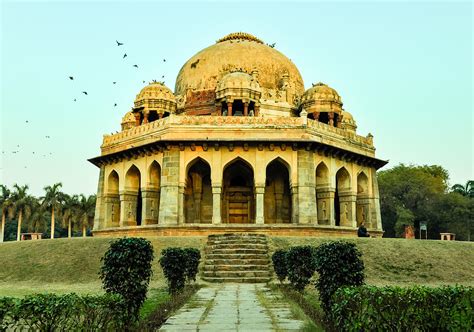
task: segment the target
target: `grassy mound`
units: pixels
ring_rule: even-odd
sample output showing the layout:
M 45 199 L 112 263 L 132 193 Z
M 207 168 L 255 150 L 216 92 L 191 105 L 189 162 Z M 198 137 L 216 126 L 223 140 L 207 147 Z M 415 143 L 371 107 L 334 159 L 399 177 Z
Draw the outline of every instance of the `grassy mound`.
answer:
M 74 238 L 49 240 L 0 243 L 0 296 L 19 296 L 31 293 L 48 291 L 62 293 L 68 292 L 89 293 L 101 292 L 101 285 L 98 275 L 100 260 L 113 238 Z M 474 243 L 447 241 L 427 241 L 396 239 L 352 239 L 362 251 L 366 270 L 367 282 L 376 285 L 403 285 L 422 284 L 427 285 L 458 284 L 474 286 Z M 175 246 L 205 248 L 207 237 L 149 237 L 155 250 L 154 273 L 150 286 L 156 289 L 164 286 L 165 282 L 158 260 L 162 249 Z M 335 239 L 321 238 L 289 237 L 269 237 L 271 250 L 304 244 L 317 245 L 325 241 Z
M 366 282 L 373 285 L 394 285 L 407 286 L 416 284 L 431 285 L 458 284 L 474 286 L 474 243 L 455 241 L 446 241 L 391 239 L 357 238 L 348 240 L 354 242 L 362 252 L 362 257 L 365 266 Z M 272 250 L 298 245 L 317 245 L 323 242 L 333 240 L 328 238 L 277 237 L 272 237 Z

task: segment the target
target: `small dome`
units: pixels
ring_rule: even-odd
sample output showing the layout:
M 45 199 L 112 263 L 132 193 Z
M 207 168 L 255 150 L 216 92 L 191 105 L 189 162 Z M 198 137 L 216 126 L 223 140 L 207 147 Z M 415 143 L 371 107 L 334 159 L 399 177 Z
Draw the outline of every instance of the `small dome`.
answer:
M 122 129 L 122 130 L 126 130 L 130 128 L 135 126 L 136 120 L 134 113 L 131 111 L 129 112 L 127 112 L 122 119 L 121 125 Z
M 225 98 L 230 99 L 244 99 L 258 101 L 261 96 L 261 89 L 259 84 L 256 78 L 246 73 L 240 71 L 236 71 L 226 75 L 220 80 L 218 81 L 216 89 L 216 98 L 219 99 Z
M 341 113 L 341 118 L 342 116 L 341 123 L 341 128 L 346 129 L 355 133 L 357 126 L 355 121 L 352 115 L 348 112 L 343 110 Z
M 171 102 L 176 102 L 175 97 L 172 91 L 161 82 L 151 81 L 148 86 L 144 87 L 136 97 L 135 101 L 135 105 L 137 108 L 137 104 L 147 99 L 154 99 L 167 100 Z
M 154 111 L 158 113 L 162 113 L 166 112 L 170 113 L 176 111 L 176 99 L 172 91 L 161 82 L 151 81 L 148 86 L 144 87 L 136 97 L 134 104 L 134 111 L 142 111 L 146 113 L 150 111 Z
M 303 103 L 311 100 L 318 101 L 333 102 L 342 105 L 342 100 L 336 90 L 321 82 L 313 84 L 312 88 L 308 89 L 303 95 L 302 100 Z

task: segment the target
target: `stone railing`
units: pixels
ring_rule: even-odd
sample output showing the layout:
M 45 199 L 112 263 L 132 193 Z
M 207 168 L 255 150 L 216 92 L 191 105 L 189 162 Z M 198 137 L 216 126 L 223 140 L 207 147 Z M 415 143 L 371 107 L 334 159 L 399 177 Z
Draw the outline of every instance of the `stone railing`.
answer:
M 302 129 L 307 128 L 315 132 L 335 134 L 357 143 L 372 145 L 372 136 L 365 137 L 357 135 L 343 129 L 334 127 L 323 123 L 302 117 L 242 117 L 212 116 L 178 116 L 173 114 L 168 117 L 164 118 L 145 124 L 111 135 L 104 135 L 103 146 L 119 143 L 130 139 L 139 137 L 146 133 L 147 134 L 158 133 L 170 127 L 193 126 L 216 127 L 220 128 L 229 126 L 230 127 L 237 125 L 246 128 L 287 128 Z

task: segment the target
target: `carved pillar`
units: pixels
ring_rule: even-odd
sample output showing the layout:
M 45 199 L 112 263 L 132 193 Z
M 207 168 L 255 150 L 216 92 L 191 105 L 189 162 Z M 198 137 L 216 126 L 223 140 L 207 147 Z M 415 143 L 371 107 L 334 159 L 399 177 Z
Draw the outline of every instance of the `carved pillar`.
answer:
M 158 118 L 161 119 L 163 118 L 163 113 L 158 113 Z
M 184 187 L 179 184 L 179 176 L 180 152 L 178 147 L 171 147 L 171 149 L 165 149 L 163 152 L 163 161 L 160 185 L 160 203 L 159 224 L 166 225 L 175 225 L 179 222 L 184 222 L 184 209 L 183 205 Z
M 339 193 L 340 211 L 340 225 L 348 227 L 357 227 L 356 216 L 356 201 L 357 195 L 350 191 L 342 191 Z
M 298 203 L 299 209 L 298 224 L 317 224 L 317 212 L 315 186 L 315 168 L 313 156 L 313 151 L 308 151 L 304 150 L 298 150 L 297 159 L 297 168 L 298 190 Z
M 282 212 L 283 206 L 282 206 L 284 190 L 284 186 L 283 182 L 279 181 L 275 181 L 275 191 L 274 195 L 275 199 L 275 215 L 276 223 L 282 223 Z
M 234 103 L 230 102 L 227 102 L 228 113 L 227 116 L 232 116 L 232 104 Z
M 202 180 L 201 176 L 197 173 L 191 173 L 191 174 L 193 190 L 194 210 L 195 214 L 194 213 L 195 218 L 194 223 L 200 223 L 201 221 L 201 211 L 202 189 Z
M 265 188 L 264 184 L 260 185 L 256 185 L 255 187 L 256 199 L 256 224 L 264 224 L 264 198 Z
M 135 126 L 140 126 L 140 112 L 134 112 L 135 122 Z
M 292 202 L 292 212 L 291 221 L 293 224 L 297 224 L 298 222 L 299 214 L 298 195 L 298 187 L 296 183 L 295 185 L 291 185 L 291 189 L 290 187 L 292 198 L 291 196 Z
M 317 202 L 318 224 L 326 225 L 335 226 L 335 208 L 334 204 L 335 192 L 335 188 L 326 187 L 316 188 Z
M 147 110 L 145 113 L 144 111 L 144 117 L 142 123 L 143 124 L 144 124 L 148 123 L 148 119 L 149 113 Z
M 120 217 L 120 198 L 119 194 L 107 194 L 104 196 L 105 212 L 105 217 L 104 215 L 105 223 L 105 228 L 119 227 Z
M 220 224 L 222 223 L 221 216 L 221 197 L 222 189 L 220 185 L 212 186 L 213 202 L 213 208 L 212 223 L 215 224 Z
M 100 168 L 100 172 L 99 176 L 97 194 L 95 211 L 94 220 L 93 230 L 97 230 L 106 227 L 104 224 L 105 224 L 105 220 L 104 216 L 105 212 L 104 210 L 105 206 L 102 198 L 103 196 L 104 187 L 105 167 L 103 164 Z
M 222 114 L 222 106 L 220 103 L 215 105 L 215 109 L 217 116 L 221 116 Z
M 248 107 L 249 103 L 247 102 L 245 102 L 243 103 L 244 107 L 244 116 L 248 116 Z
M 357 195 L 356 206 L 356 216 L 357 224 L 356 222 L 357 228 L 361 223 L 365 223 L 366 228 L 376 228 L 376 226 L 372 225 L 371 218 L 372 220 L 370 213 L 369 214 L 370 206 L 370 200 L 368 196 L 368 194 L 359 194 Z
M 158 224 L 159 208 L 159 204 L 160 194 L 159 189 L 155 188 L 148 188 L 142 190 L 142 225 Z
M 319 121 L 320 112 L 314 112 L 313 115 L 315 121 Z
M 328 124 L 331 126 L 335 125 L 334 124 L 334 113 L 332 112 L 328 112 L 328 116 L 329 120 Z
M 137 198 L 138 192 L 124 191 L 120 193 L 120 205 L 121 203 L 120 212 L 120 224 L 119 222 L 120 227 L 135 226 L 137 225 L 136 217 L 137 207 Z
M 260 105 L 255 105 L 254 108 L 255 116 L 259 116 L 259 113 Z
M 185 223 L 184 208 L 185 186 L 183 185 L 179 185 L 178 188 L 178 224 L 183 224 Z

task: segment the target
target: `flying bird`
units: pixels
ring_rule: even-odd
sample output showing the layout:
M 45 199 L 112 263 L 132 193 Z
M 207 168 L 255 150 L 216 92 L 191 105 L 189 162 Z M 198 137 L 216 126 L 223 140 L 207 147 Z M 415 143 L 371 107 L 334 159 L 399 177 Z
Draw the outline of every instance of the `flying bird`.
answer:
M 142 82 L 145 83 L 144 79 Z
M 113 84 L 114 84 L 118 83 L 114 81 Z
M 116 40 L 117 46 L 120 46 L 124 44 L 122 43 L 120 43 L 120 42 Z
M 83 94 L 88 95 L 88 93 L 86 91 L 82 91 Z
M 45 136 L 45 138 L 50 138 L 50 136 Z
M 166 76 L 162 75 L 162 79 L 163 78 Z
M 115 103 L 114 106 L 115 108 L 117 105 L 117 103 Z
M 27 120 L 24 122 L 29 123 L 29 121 Z
M 166 62 L 166 59 L 163 59 L 163 62 Z
M 76 102 L 76 99 L 74 99 L 74 102 Z
M 73 76 L 69 76 L 69 79 L 72 80 L 74 79 Z
M 139 66 L 135 64 L 135 65 L 132 66 L 138 68 L 138 67 Z
M 123 60 L 126 56 L 127 58 L 127 56 L 126 52 L 123 56 Z

